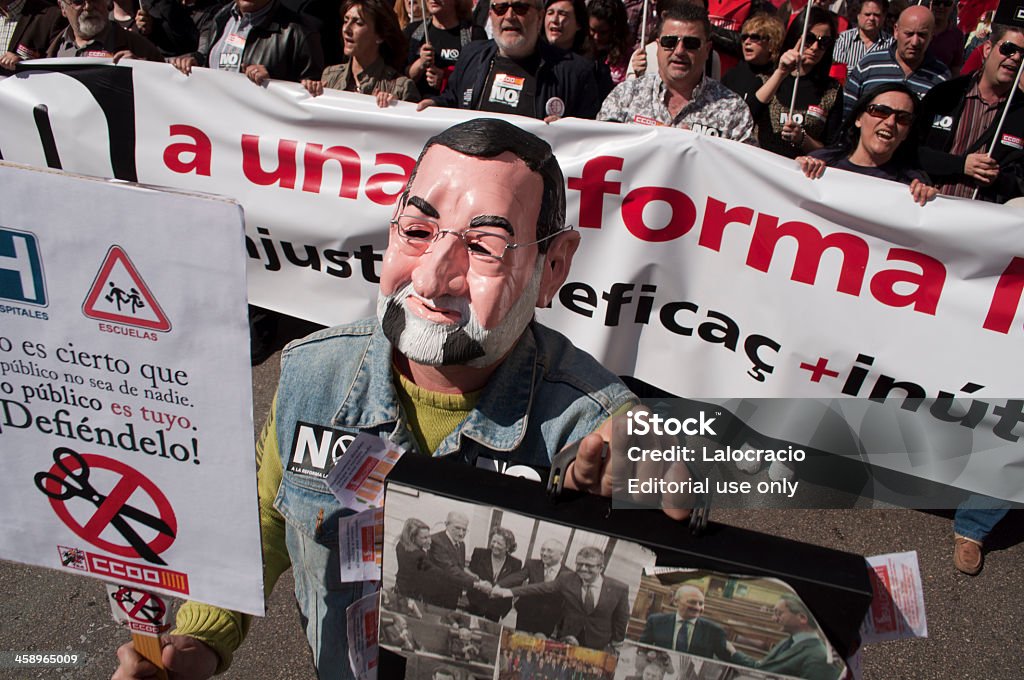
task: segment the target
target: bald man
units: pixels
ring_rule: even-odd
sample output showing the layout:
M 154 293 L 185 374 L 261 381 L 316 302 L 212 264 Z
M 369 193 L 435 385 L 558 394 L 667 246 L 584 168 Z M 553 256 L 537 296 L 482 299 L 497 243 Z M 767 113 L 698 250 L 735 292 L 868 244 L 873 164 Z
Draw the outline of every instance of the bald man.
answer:
M 432 588 L 424 595 L 424 599 L 433 604 L 450 609 L 455 609 L 463 591 L 479 580 L 466 572 L 466 550 L 464 541 L 468 529 L 469 519 L 465 514 L 453 511 L 448 513 L 445 523 L 445 530 L 432 534 L 428 555 L 431 562 L 444 572 L 444 577 L 438 579 Z
M 548 595 L 521 596 L 514 604 L 517 612 L 516 629 L 534 633 L 541 633 L 550 638 L 561 617 L 562 604 L 559 598 Z M 534 584 L 554 581 L 560 574 L 573 572 L 562 563 L 566 546 L 558 539 L 549 539 L 540 546 L 540 559 L 528 559 L 519 575 L 521 579 L 516 585 L 524 583 Z
M 735 652 L 728 647 L 726 631 L 719 625 L 702 617 L 705 599 L 703 590 L 693 585 L 681 585 L 675 592 L 672 603 L 676 608 L 676 612 L 652 614 L 647 619 L 645 627 L 639 641 L 645 643 L 708 658 L 715 658 L 725 661 L 731 661 Z
M 944 64 L 927 53 L 935 28 L 935 18 L 927 7 L 915 5 L 908 8 L 901 13 L 894 30 L 894 39 L 886 46 L 881 44 L 864 56 L 850 74 L 844 90 L 844 107 L 847 115 L 859 99 L 880 85 L 889 82 L 904 81 L 919 97 L 923 97 L 933 86 L 950 78 L 950 71 Z

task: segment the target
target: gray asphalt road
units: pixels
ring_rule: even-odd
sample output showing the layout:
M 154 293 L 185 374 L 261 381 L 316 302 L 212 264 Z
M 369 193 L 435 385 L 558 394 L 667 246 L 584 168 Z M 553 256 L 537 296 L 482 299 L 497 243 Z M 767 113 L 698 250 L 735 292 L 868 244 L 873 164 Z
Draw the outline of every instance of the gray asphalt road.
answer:
M 1013 511 L 992 536 L 984 573 L 975 579 L 958 574 L 951 564 L 951 515 L 902 510 L 762 511 L 715 511 L 714 520 L 864 555 L 917 550 L 921 566 L 929 628 L 928 639 L 877 644 L 864 648 L 864 677 L 883 680 L 1019 680 L 1024 677 L 1024 516 Z M 8 562 L 0 562 L 0 651 L 79 651 L 87 657 L 87 665 L 71 670 L 0 670 L 0 678 L 100 679 L 109 677 L 116 665 L 115 650 L 130 637 L 112 623 L 102 583 Z M 312 679 L 316 678 L 295 609 L 290 578 L 286 573 L 268 604 L 268 617 L 255 622 L 249 638 L 224 678 L 228 680 L 257 678 Z M 276 383 L 277 355 L 253 370 L 254 412 L 258 424 L 268 411 Z M 289 325 L 284 331 L 297 336 L 306 328 Z

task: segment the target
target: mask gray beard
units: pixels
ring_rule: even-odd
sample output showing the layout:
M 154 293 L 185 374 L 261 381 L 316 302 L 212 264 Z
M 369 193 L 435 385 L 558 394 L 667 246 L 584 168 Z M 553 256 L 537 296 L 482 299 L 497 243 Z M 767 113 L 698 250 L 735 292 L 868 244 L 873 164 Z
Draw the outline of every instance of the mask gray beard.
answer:
M 404 303 L 407 297 L 415 293 L 410 282 L 390 295 L 378 295 L 377 316 L 385 336 L 400 353 L 415 363 L 430 366 L 463 365 L 473 367 L 484 367 L 492 365 L 508 352 L 518 340 L 532 319 L 543 272 L 544 256 L 540 254 L 529 283 L 505 317 L 493 329 L 483 329 L 467 299 L 448 296 L 436 300 L 437 306 L 459 310 L 463 322 L 455 324 L 434 323 L 409 312 Z

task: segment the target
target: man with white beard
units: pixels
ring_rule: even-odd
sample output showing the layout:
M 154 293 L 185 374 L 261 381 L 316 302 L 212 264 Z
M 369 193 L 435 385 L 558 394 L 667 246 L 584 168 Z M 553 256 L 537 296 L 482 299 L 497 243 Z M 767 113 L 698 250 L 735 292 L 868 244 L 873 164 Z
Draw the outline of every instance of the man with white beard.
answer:
M 635 403 L 635 398 L 618 379 L 562 335 L 533 321 L 533 309 L 549 304 L 566 278 L 581 236 L 565 222 L 565 179 L 548 143 L 500 119 L 477 119 L 457 125 L 428 140 L 395 210 L 381 270 L 377 317 L 321 331 L 291 344 L 283 351 L 278 392 L 257 446 L 258 475 L 265 585 L 268 593 L 282 572 L 292 566 L 299 606 L 320 678 L 350 678 L 345 610 L 362 593 L 362 584 L 339 583 L 338 522 L 344 511 L 324 479 L 336 463 L 330 455 L 315 464 L 302 440 L 351 437 L 364 432 L 384 437 L 409 450 L 406 455 L 447 456 L 471 465 L 501 469 L 505 466 L 549 467 L 551 458 L 576 441 L 580 446 L 564 477 L 566 487 L 611 494 L 610 456 L 601 455 L 611 441 L 612 417 Z M 177 628 L 164 645 L 163 660 L 174 678 L 205 678 L 226 668 L 247 630 L 250 617 L 190 601 L 178 611 Z M 150 677 L 156 670 L 128 645 L 118 651 L 121 665 L 113 680 Z M 688 511 L 665 511 L 682 520 Z
M 58 0 L 63 15 L 67 18 L 69 25 L 65 32 L 50 44 L 46 57 L 112 57 L 115 63 L 121 59 L 139 59 L 162 62 L 164 58 L 158 48 L 146 38 L 125 29 L 109 20 L 110 0 Z
M 490 22 L 494 38 L 486 41 L 474 41 L 464 46 L 446 87 L 442 93 L 418 103 L 418 111 L 433 105 L 492 112 L 523 115 L 551 122 L 561 117 L 594 118 L 600 107 L 597 82 L 593 66 L 588 60 L 539 40 L 542 24 L 542 6 L 539 0 L 492 1 L 489 6 Z

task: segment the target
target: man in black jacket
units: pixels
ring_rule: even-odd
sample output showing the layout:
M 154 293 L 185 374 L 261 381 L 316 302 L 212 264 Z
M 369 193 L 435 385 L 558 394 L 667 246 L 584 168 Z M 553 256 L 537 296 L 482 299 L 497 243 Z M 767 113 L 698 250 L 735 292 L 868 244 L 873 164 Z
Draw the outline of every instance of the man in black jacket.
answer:
M 314 95 L 323 93 L 319 81 L 323 67 L 323 57 L 318 34 L 307 25 L 306 20 L 286 7 L 278 0 L 235 0 L 216 14 L 210 27 L 200 38 L 197 51 L 171 60 L 175 67 L 188 76 L 193 66 L 206 66 L 213 69 L 239 72 L 255 83 L 261 84 L 270 79 L 300 82 Z
M 924 99 L 920 113 L 923 138 L 920 153 L 922 166 L 945 195 L 972 197 L 977 188 L 977 199 L 1001 203 L 1024 194 L 1024 100 L 1020 91 L 1015 95 L 994 149 L 989 151 L 1000 118 L 1024 56 L 1024 32 L 1021 28 L 995 24 L 988 41 L 982 45 L 984 61 L 981 71 L 934 86 Z
M 10 35 L 6 45 L 0 45 L 0 73 L 13 71 L 20 60 L 37 58 L 44 56 L 48 46 L 68 24 L 57 6 L 43 0 L 0 0 L 0 35 Z
M 501 0 L 490 3 L 490 17 L 494 40 L 470 42 L 463 50 L 445 90 L 438 96 L 419 102 L 418 111 L 432 105 L 522 115 L 552 121 L 562 117 L 595 118 L 600 105 L 593 67 L 585 59 L 538 41 L 543 17 L 541 4 L 536 0 Z

